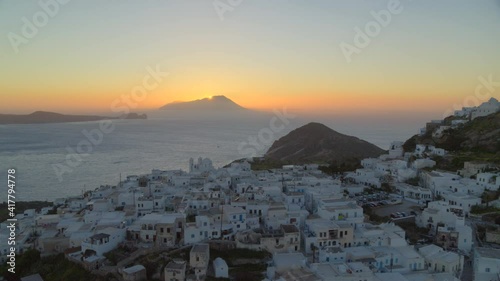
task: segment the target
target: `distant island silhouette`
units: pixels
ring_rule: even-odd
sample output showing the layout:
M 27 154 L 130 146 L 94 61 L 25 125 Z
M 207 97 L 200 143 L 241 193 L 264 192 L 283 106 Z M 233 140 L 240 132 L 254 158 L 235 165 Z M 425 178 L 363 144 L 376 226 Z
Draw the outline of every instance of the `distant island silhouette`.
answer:
M 33 124 L 56 123 L 83 122 L 104 120 L 123 119 L 147 119 L 147 115 L 134 113 L 125 114 L 119 117 L 93 116 L 95 115 L 67 115 L 58 113 L 41 111 L 37 111 L 30 114 L 25 115 L 7 114 L 0 114 L 0 124 Z
M 218 95 L 209 98 L 205 98 L 192 101 L 182 102 L 175 102 L 169 103 L 161 107 L 160 110 L 191 110 L 214 111 L 234 111 L 238 110 L 242 111 L 249 110 L 239 105 L 230 99 L 223 95 Z

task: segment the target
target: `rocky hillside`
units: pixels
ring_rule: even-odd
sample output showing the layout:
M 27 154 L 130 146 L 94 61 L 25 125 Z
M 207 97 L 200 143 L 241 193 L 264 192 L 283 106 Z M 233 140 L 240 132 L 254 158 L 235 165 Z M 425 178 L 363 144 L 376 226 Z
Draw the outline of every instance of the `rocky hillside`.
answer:
M 438 169 L 453 171 L 463 168 L 464 162 L 471 161 L 488 162 L 500 165 L 500 111 L 498 113 L 483 117 L 477 118 L 457 128 L 444 131 L 441 137 L 433 137 L 431 131 L 422 136 L 416 135 L 405 142 L 404 147 L 405 151 L 410 152 L 414 150 L 416 144 L 427 144 L 446 149 L 449 153 L 444 157 L 433 156 L 432 158 L 436 161 Z M 449 125 L 454 118 L 450 116 L 444 120 L 444 125 Z
M 405 151 L 411 151 L 415 148 L 415 144 L 429 144 L 446 150 L 452 152 L 469 152 L 492 153 L 496 154 L 500 152 L 500 112 L 487 116 L 477 118 L 455 129 L 450 129 L 446 131 L 439 137 L 433 137 L 432 132 L 428 132 L 422 136 L 415 135 L 404 144 Z M 451 121 L 452 117 L 448 117 L 444 121 L 446 125 Z
M 358 163 L 362 159 L 370 157 L 377 157 L 386 151 L 370 143 L 355 137 L 342 134 L 335 131 L 320 123 L 310 123 L 306 125 L 294 130 L 285 136 L 274 142 L 270 149 L 265 153 L 265 158 L 274 161 L 279 161 L 285 163 Z

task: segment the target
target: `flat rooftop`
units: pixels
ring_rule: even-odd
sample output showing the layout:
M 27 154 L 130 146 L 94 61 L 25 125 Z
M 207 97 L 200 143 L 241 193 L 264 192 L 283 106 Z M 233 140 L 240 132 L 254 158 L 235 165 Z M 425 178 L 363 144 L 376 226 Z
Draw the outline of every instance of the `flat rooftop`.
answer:
M 207 244 L 196 244 L 196 246 L 195 244 L 191 250 L 191 252 L 197 253 L 201 253 L 209 251 L 209 245 Z
M 475 250 L 481 257 L 486 258 L 500 259 L 500 249 L 487 248 L 481 247 L 477 247 Z
M 299 229 L 294 225 L 281 225 L 282 228 L 285 233 L 295 233 L 299 232 Z
M 167 264 L 166 268 L 169 269 L 181 270 L 185 268 L 186 264 L 186 262 L 184 261 L 172 261 Z

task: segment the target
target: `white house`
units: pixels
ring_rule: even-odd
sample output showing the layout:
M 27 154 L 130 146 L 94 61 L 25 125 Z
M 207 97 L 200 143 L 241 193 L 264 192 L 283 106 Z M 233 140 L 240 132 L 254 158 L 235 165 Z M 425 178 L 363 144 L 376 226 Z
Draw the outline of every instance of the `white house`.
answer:
M 353 246 L 353 227 L 347 223 L 337 223 L 327 219 L 318 218 L 316 219 L 307 219 L 305 228 L 303 229 L 304 234 L 303 236 L 306 254 L 312 253 L 314 247 L 319 249 L 332 246 L 345 248 Z
M 482 162 L 475 162 L 469 161 L 471 162 L 464 162 L 464 168 L 461 170 L 457 171 L 457 173 L 465 178 L 467 178 L 477 174 L 482 173 L 486 170 L 485 169 L 489 168 L 491 165 L 490 163 Z
M 476 181 L 478 184 L 486 189 L 491 190 L 497 190 L 500 186 L 500 173 L 478 173 L 476 176 Z
M 195 272 L 196 277 L 203 280 L 205 275 L 206 276 L 209 263 L 210 255 L 210 250 L 208 244 L 197 244 L 192 247 L 190 254 L 190 263 L 189 261 L 190 266 Z
M 341 199 L 323 199 L 318 202 L 318 209 L 317 213 L 320 217 L 331 220 L 336 221 L 344 221 L 349 223 L 353 226 L 358 223 L 362 223 L 364 219 L 363 212 L 363 208 L 354 201 L 348 201 Z
M 431 168 L 435 166 L 436 164 L 436 162 L 435 161 L 428 158 L 424 159 L 417 159 L 412 163 L 412 167 L 415 169 Z
M 176 260 L 172 260 L 174 261 L 169 262 L 165 268 L 164 271 L 164 281 L 185 281 L 186 279 L 186 261 Z
M 117 247 L 119 243 L 123 242 L 125 240 L 126 230 L 122 228 L 107 228 L 100 231 L 96 234 L 90 237 L 81 243 L 81 250 L 84 255 L 88 251 L 93 251 L 96 256 L 103 256 L 103 254 L 112 250 Z
M 121 269 L 120 271 L 122 275 L 124 281 L 142 281 L 147 280 L 146 268 L 142 265 L 135 265 L 130 267 Z
M 326 263 L 333 263 L 344 262 L 347 260 L 346 253 L 343 248 L 331 246 L 331 247 L 320 248 L 319 251 L 319 262 Z
M 500 249 L 476 247 L 474 250 L 474 259 L 473 263 L 474 275 L 474 281 L 485 281 L 498 280 L 500 273 Z
M 446 272 L 455 274 L 462 271 L 463 265 L 463 257 L 454 252 L 449 252 L 442 249 L 441 247 L 432 244 L 419 248 L 418 251 L 424 258 L 429 272 Z
M 209 219 L 207 216 L 195 216 L 195 223 L 186 223 L 184 231 L 184 244 L 192 244 L 199 243 L 210 238 L 211 227 Z
M 234 231 L 239 231 L 247 229 L 246 222 L 246 212 L 243 208 L 231 206 L 229 205 L 225 205 L 220 207 L 223 214 L 224 223 L 225 222 L 234 226 Z
M 430 227 L 436 231 L 437 224 L 442 223 L 449 226 L 455 226 L 464 225 L 465 223 L 464 217 L 460 214 L 463 212 L 461 207 L 453 206 L 447 202 L 441 201 L 434 201 L 428 203 L 428 207 L 422 211 L 422 213 L 417 217 L 415 221 L 418 226 L 423 227 Z
M 496 99 L 492 97 L 489 101 L 483 103 L 474 110 L 472 111 L 471 115 L 471 119 L 476 119 L 474 118 L 486 116 L 497 112 L 500 111 L 500 102 Z
M 354 237 L 353 246 L 357 247 L 368 246 L 382 246 L 397 247 L 408 246 L 407 242 L 405 238 L 405 232 L 402 228 L 398 226 L 393 223 L 388 223 L 377 225 L 373 225 L 368 223 L 364 223 L 357 226 L 354 232 Z
M 417 186 L 410 185 L 405 183 L 397 183 L 396 182 L 395 187 L 399 193 L 404 198 L 409 198 L 417 200 L 422 203 L 433 200 L 432 199 L 432 193 L 429 189 Z

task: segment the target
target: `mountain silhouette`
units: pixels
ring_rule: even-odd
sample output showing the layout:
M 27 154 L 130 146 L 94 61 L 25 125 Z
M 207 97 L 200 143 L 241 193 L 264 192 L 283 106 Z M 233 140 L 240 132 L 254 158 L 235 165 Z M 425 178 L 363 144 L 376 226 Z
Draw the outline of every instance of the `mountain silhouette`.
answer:
M 247 110 L 244 108 L 237 104 L 230 99 L 223 95 L 219 95 L 208 98 L 185 102 L 173 102 L 165 105 L 160 108 L 162 110 L 192 110 L 215 111 L 226 111 L 243 110 Z

